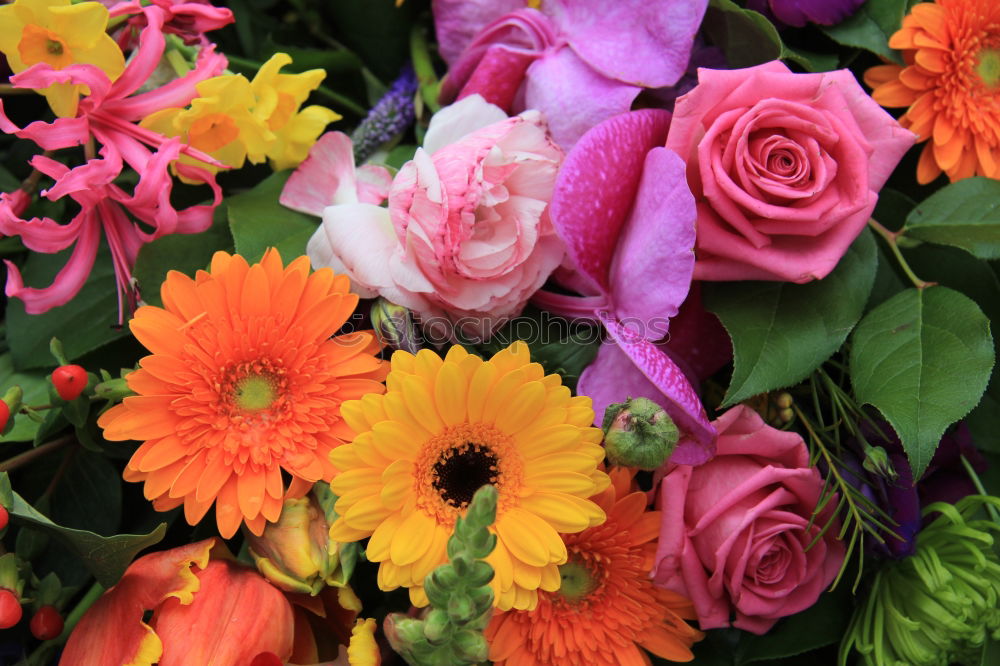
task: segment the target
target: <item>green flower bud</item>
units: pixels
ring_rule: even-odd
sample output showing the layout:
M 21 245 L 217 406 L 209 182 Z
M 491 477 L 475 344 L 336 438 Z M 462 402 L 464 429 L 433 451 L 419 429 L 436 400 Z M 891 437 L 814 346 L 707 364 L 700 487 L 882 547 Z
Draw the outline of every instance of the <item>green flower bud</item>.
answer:
M 488 656 L 488 645 L 482 633 L 468 630 L 462 630 L 457 633 L 453 639 L 452 643 L 458 657 L 470 662 L 475 663 L 481 662 L 486 660 Z
M 879 475 L 891 481 L 895 481 L 898 477 L 898 473 L 895 470 L 890 460 L 886 451 L 883 447 L 879 446 L 865 446 L 865 457 L 863 461 L 863 468 L 873 474 Z
M 462 592 L 453 592 L 448 600 L 447 609 L 448 616 L 452 623 L 459 625 L 463 625 L 475 618 L 474 605 L 470 597 L 466 594 Z
M 610 405 L 606 410 L 602 426 L 605 433 L 604 443 L 608 460 L 613 465 L 636 467 L 645 470 L 653 470 L 665 463 L 674 450 L 679 438 L 677 427 L 662 408 L 647 398 L 632 398 L 625 402 Z
M 25 579 L 27 575 L 27 566 L 25 562 L 14 553 L 6 553 L 0 557 L 0 589 L 5 589 L 10 590 L 15 593 L 18 598 L 22 597 L 25 584 Z
M 410 312 L 407 308 L 395 304 L 383 298 L 378 298 L 371 307 L 370 313 L 373 327 L 382 342 L 388 346 L 415 354 L 420 348 L 418 328 Z
M 94 387 L 95 395 L 99 398 L 107 400 L 113 403 L 120 402 L 123 398 L 131 396 L 136 394 L 128 387 L 127 380 L 123 377 L 102 381 Z
M 261 536 L 248 534 L 249 551 L 260 573 L 277 587 L 285 591 L 317 595 L 326 585 L 341 587 L 345 585 L 348 577 L 341 565 L 340 548 L 348 546 L 330 540 L 327 516 L 315 498 L 311 495 L 303 498 L 285 500 L 281 515 L 276 523 L 267 523 Z
M 449 616 L 446 611 L 439 609 L 432 609 L 424 620 L 423 632 L 428 642 L 434 645 L 442 643 L 451 635 L 452 627 L 449 622 Z

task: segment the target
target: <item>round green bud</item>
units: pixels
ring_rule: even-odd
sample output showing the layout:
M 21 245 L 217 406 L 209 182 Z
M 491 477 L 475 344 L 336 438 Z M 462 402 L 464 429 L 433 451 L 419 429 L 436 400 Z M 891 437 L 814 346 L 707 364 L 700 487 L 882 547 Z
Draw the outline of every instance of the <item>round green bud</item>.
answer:
M 678 429 L 662 407 L 646 398 L 630 398 L 625 402 L 610 405 L 605 412 L 603 426 L 605 434 L 604 443 L 608 460 L 613 465 L 636 467 L 645 470 L 653 470 L 665 463 L 676 447 L 679 437 Z

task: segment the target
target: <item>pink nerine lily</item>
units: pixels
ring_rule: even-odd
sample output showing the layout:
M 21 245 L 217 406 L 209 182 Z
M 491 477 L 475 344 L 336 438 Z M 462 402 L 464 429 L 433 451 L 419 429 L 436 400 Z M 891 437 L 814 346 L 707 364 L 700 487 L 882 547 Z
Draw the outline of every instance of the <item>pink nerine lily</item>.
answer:
M 653 342 L 667 335 L 669 318 L 675 316 L 688 295 L 693 271 L 696 209 L 694 199 L 686 183 L 684 162 L 673 152 L 662 148 L 671 116 L 662 110 L 643 110 L 617 115 L 584 134 L 565 160 L 553 195 L 551 216 L 576 273 L 563 280 L 583 295 L 576 297 L 539 291 L 533 302 L 559 314 L 596 319 L 602 323 L 610 336 L 595 361 L 580 377 L 579 391 L 593 399 L 598 424 L 607 405 L 634 396 L 649 397 L 663 406 L 681 430 L 682 438 L 671 460 L 688 464 L 702 464 L 714 455 L 715 432 L 690 381 L 672 357 Z
M 31 162 L 38 170 L 58 180 L 44 195 L 53 200 L 69 194 L 83 209 L 67 226 L 48 219 L 23 220 L 9 198 L 0 199 L 0 234 L 21 236 L 30 249 L 51 254 L 76 243 L 72 257 L 50 286 L 42 289 L 26 288 L 16 268 L 8 263 L 7 295 L 23 299 L 28 313 L 40 313 L 70 300 L 79 291 L 91 269 L 103 226 L 111 248 L 119 292 L 120 319 L 123 294 L 130 305 L 135 302 L 130 273 L 139 246 L 163 235 L 173 233 L 195 233 L 210 227 L 213 209 L 221 201 L 221 191 L 208 171 L 177 163 L 176 168 L 187 177 L 207 183 L 214 190 L 214 203 L 176 212 L 169 203 L 171 181 L 165 167 L 181 153 L 212 164 L 218 164 L 202 152 L 139 126 L 135 122 L 161 108 L 186 105 L 196 94 L 195 84 L 220 73 L 227 65 L 225 57 L 208 48 L 202 50 L 195 68 L 185 76 L 148 92 L 135 94 L 151 75 L 164 53 L 163 23 L 169 14 L 156 5 L 139 8 L 147 22 L 137 49 L 121 76 L 113 84 L 102 70 L 91 65 L 72 65 L 59 71 L 42 62 L 9 79 L 15 87 L 41 89 L 55 83 L 76 83 L 86 85 L 91 93 L 80 101 L 76 117 L 58 118 L 50 123 L 36 121 L 20 129 L 9 120 L 0 101 L 0 130 L 34 141 L 45 150 L 55 150 L 88 144 L 92 138 L 104 146 L 100 152 L 104 159 L 93 160 L 72 170 L 39 155 Z M 140 174 L 140 182 L 131 196 L 112 184 L 125 162 Z M 154 230 L 147 234 L 130 220 L 123 207 Z

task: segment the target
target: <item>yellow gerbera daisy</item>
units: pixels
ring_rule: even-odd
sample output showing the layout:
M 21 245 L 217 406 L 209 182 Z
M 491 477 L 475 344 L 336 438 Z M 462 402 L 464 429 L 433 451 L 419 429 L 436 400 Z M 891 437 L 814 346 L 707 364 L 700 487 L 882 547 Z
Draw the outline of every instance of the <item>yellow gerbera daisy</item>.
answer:
M 534 609 L 538 589 L 553 591 L 560 587 L 559 566 L 567 561 L 567 549 L 559 533 L 576 533 L 605 521 L 605 511 L 587 498 L 606 488 L 611 481 L 598 467 L 604 457 L 599 429 L 592 427 L 594 417 L 590 397 L 573 397 L 557 375 L 545 375 L 541 365 L 531 362 L 526 344 L 518 342 L 485 361 L 455 345 L 443 360 L 428 349 L 414 355 L 398 350 L 392 357 L 386 395 L 369 395 L 342 404 L 343 419 L 357 434 L 352 443 L 334 450 L 330 456 L 336 471 L 331 486 L 339 498 L 335 508 L 340 517 L 330 528 L 333 540 L 354 541 L 369 537 L 367 559 L 380 563 L 378 585 L 385 590 L 408 586 L 414 605 L 427 605 L 421 582 L 434 568 L 447 561 L 446 544 L 457 517 L 463 514 L 477 488 L 492 483 L 499 492 L 497 519 L 491 530 L 498 538 L 497 547 L 487 560 L 493 567 L 496 604 L 502 609 Z

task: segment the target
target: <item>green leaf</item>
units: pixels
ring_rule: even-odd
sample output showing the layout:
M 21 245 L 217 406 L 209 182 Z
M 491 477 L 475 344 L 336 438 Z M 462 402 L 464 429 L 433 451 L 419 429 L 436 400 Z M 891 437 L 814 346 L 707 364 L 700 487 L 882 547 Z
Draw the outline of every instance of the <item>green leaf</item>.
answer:
M 63 341 L 65 353 L 70 360 L 78 359 L 85 354 L 127 334 L 127 330 L 118 325 L 118 308 L 113 266 L 109 250 L 102 244 L 89 277 L 77 295 L 65 305 L 54 308 L 43 314 L 30 315 L 25 312 L 23 302 L 15 298 L 8 300 L 6 315 L 8 340 L 15 367 L 20 370 L 54 366 L 55 362 L 49 351 L 49 342 L 53 336 Z M 54 254 L 31 253 L 22 270 L 26 285 L 48 286 L 69 258 L 70 250 Z
M 846 586 L 841 585 L 835 591 L 822 594 L 817 602 L 807 610 L 783 619 L 765 635 L 744 634 L 740 642 L 741 664 L 746 664 L 795 656 L 840 641 L 847 627 L 852 608 L 851 595 Z
M 138 283 L 143 300 L 147 303 L 159 306 L 163 304 L 160 295 L 160 288 L 170 270 L 176 270 L 193 277 L 197 269 L 204 269 L 210 262 L 212 255 L 219 250 L 233 251 L 233 240 L 228 227 L 227 205 L 224 201 L 214 211 L 212 226 L 203 232 L 196 234 L 173 234 L 165 236 L 143 246 L 139 251 L 133 274 Z
M 734 341 L 734 375 L 722 405 L 726 407 L 763 392 L 792 385 L 803 379 L 837 350 L 860 318 L 874 281 L 876 266 L 876 245 L 869 231 L 865 229 L 834 269 L 825 279 L 804 284 L 773 282 L 704 283 L 703 292 L 706 307 L 718 316 Z
M 68 528 L 85 530 L 104 536 L 113 536 L 119 528 L 122 508 L 122 483 L 120 471 L 101 454 L 85 450 L 78 450 L 53 493 L 50 514 L 53 520 Z
M 977 177 L 962 180 L 944 187 L 918 205 L 907 218 L 905 230 L 906 236 L 929 242 L 959 247 L 982 259 L 1000 259 L 1000 181 L 987 178 Z
M 837 69 L 840 60 L 836 54 L 828 53 L 822 53 L 793 48 L 783 44 L 781 58 L 791 60 L 802 66 L 807 72 L 822 72 L 831 71 Z
M 946 427 L 966 415 L 977 405 L 987 385 L 994 362 L 993 344 L 988 320 L 973 300 L 949 288 L 937 286 L 922 290 L 910 289 L 898 294 L 867 314 L 858 326 L 853 336 L 850 357 L 850 372 L 857 402 L 870 404 L 879 409 L 899 436 L 909 458 L 914 478 L 920 478 L 931 458 Z
M 305 253 L 307 242 L 318 226 L 317 218 L 283 207 L 278 200 L 281 192 L 291 172 L 286 171 L 272 174 L 252 189 L 228 198 L 228 215 L 231 233 L 235 243 L 235 251 L 251 263 L 258 262 L 269 247 L 276 247 L 286 264 Z
M 703 27 L 712 42 L 723 50 L 730 68 L 742 68 L 757 65 L 782 57 L 786 50 L 775 27 L 768 19 L 758 12 L 740 7 L 730 0 L 711 0 L 703 22 Z
M 11 354 L 5 353 L 0 356 L 0 397 L 14 385 L 20 386 L 23 392 L 23 402 L 29 405 L 33 404 L 37 405 L 47 402 L 49 395 L 48 391 L 49 383 L 48 375 L 40 372 L 15 372 Z M 0 436 L 0 442 L 15 442 L 32 441 L 39 427 L 39 422 L 33 420 L 24 414 L 19 413 L 14 416 L 14 426 L 11 431 L 4 436 Z
M 901 27 L 902 20 L 908 9 L 908 0 L 869 0 L 850 17 L 838 25 L 821 28 L 832 40 L 844 45 L 864 49 L 889 59 L 900 64 L 904 64 L 898 52 L 888 47 L 889 38 Z
M 166 524 L 162 523 L 147 535 L 118 535 L 110 537 L 104 537 L 89 531 L 73 529 L 58 525 L 36 510 L 19 495 L 15 491 L 13 504 L 9 509 L 11 515 L 18 519 L 24 524 L 37 528 L 60 541 L 79 558 L 81 562 L 94 576 L 100 584 L 107 588 L 115 584 L 135 557 L 138 552 L 161 541 L 166 532 Z

